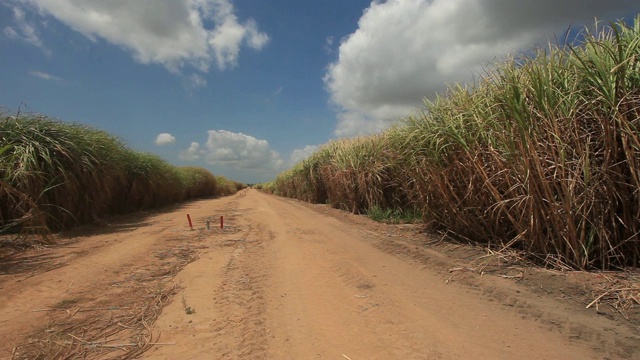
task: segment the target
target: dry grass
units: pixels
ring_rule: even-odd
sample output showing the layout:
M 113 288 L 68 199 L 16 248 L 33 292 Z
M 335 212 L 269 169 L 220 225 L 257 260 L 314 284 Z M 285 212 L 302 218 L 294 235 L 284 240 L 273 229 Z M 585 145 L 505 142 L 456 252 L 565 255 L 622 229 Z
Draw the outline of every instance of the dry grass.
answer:
M 182 245 L 155 253 L 156 262 L 145 271 L 136 271 L 125 278 L 111 284 L 112 290 L 107 290 L 118 294 L 108 296 L 96 302 L 92 302 L 86 297 L 65 299 L 51 308 L 33 310 L 51 313 L 49 324 L 30 336 L 30 340 L 17 346 L 13 352 L 13 359 L 76 359 L 80 358 L 125 360 L 136 358 L 154 345 L 172 345 L 161 343 L 160 334 L 150 328 L 159 316 L 162 310 L 172 299 L 179 289 L 172 281 L 176 274 L 188 264 L 198 258 L 198 249 L 203 247 L 193 244 L 189 246 Z
M 79 358 L 106 359 L 134 359 L 158 342 L 159 334 L 153 332 L 150 327 L 160 314 L 161 310 L 177 291 L 176 285 L 164 288 L 138 287 L 134 290 L 143 295 L 149 299 L 132 305 L 84 309 L 80 308 L 66 310 L 64 315 L 59 316 L 40 332 L 32 335 L 30 341 L 15 348 L 13 352 L 13 359 L 75 359 Z
M 581 43 L 541 50 L 533 58 L 507 61 L 494 67 L 474 86 L 453 86 L 446 95 L 426 102 L 423 114 L 409 117 L 401 124 L 380 135 L 332 142 L 270 183 L 262 186 L 266 191 L 311 202 L 329 202 L 334 206 L 357 213 L 363 213 L 374 207 L 404 210 L 419 210 L 429 228 L 463 239 L 486 244 L 491 248 L 512 248 L 523 251 L 533 259 L 550 259 L 577 269 L 616 269 L 640 265 L 640 52 L 640 16 L 631 27 L 621 22 L 582 36 Z

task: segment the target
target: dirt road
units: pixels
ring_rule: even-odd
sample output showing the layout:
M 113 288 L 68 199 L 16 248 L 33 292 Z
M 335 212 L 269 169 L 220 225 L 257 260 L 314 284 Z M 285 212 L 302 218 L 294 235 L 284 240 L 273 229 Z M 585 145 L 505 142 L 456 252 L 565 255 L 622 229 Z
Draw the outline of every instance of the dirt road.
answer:
M 381 225 L 319 205 L 304 204 L 248 190 L 232 197 L 196 202 L 168 212 L 147 215 L 104 228 L 102 234 L 80 234 L 53 248 L 5 259 L 0 268 L 0 337 L 0 358 L 27 358 L 59 347 L 56 357 L 82 348 L 85 357 L 104 358 L 121 356 L 133 340 L 111 340 L 117 330 L 88 340 L 89 328 L 77 333 L 78 325 L 68 325 L 81 314 L 122 310 L 121 316 L 111 313 L 99 319 L 107 324 L 121 324 L 131 338 L 134 326 L 123 323 L 142 298 L 155 299 L 152 306 L 143 307 L 141 321 L 149 335 L 137 355 L 150 359 L 623 359 L 639 358 L 638 328 L 632 323 L 611 319 L 575 300 L 551 296 L 516 281 L 514 276 L 482 276 L 465 270 L 464 259 L 457 259 L 420 244 L 427 236 L 391 226 Z M 225 215 L 226 230 L 205 229 L 205 220 L 217 220 L 220 215 Z M 197 230 L 189 231 L 184 214 L 189 213 L 195 219 Z M 528 269 L 520 274 L 540 274 L 542 270 Z M 62 329 L 77 331 L 65 337 Z M 564 283 L 558 279 L 553 286 L 562 287 Z M 46 337 L 48 333 L 60 334 L 57 338 Z

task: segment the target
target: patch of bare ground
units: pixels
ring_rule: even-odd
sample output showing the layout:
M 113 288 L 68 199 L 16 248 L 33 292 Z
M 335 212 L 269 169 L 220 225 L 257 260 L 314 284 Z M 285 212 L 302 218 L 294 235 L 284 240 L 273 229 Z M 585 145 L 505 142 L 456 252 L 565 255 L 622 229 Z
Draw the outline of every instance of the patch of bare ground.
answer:
M 531 262 L 524 253 L 507 249 L 498 250 L 476 244 L 460 242 L 444 235 L 426 233 L 422 224 L 386 224 L 373 221 L 364 215 L 356 215 L 321 204 L 298 203 L 309 209 L 367 229 L 369 241 L 380 250 L 404 258 L 439 274 L 445 284 L 456 283 L 462 284 L 472 292 L 478 294 L 499 306 L 515 308 L 523 318 L 539 323 L 551 330 L 566 335 L 571 339 L 583 341 L 594 349 L 609 349 L 612 355 L 603 359 L 615 358 L 632 359 L 640 353 L 640 269 L 626 269 L 622 271 L 576 271 L 563 264 L 546 258 L 547 267 Z
M 637 359 L 639 354 L 638 272 L 594 273 L 544 268 L 530 264 L 518 252 L 495 252 L 482 247 L 452 242 L 445 238 L 424 233 L 420 225 L 385 225 L 322 205 L 313 205 L 266 195 L 251 189 L 233 197 L 195 202 L 161 212 L 122 217 L 100 227 L 86 227 L 58 236 L 56 245 L 20 250 L 5 248 L 0 261 L 0 339 L 0 359 L 130 359 L 134 358 L 167 359 L 492 359 Z M 195 230 L 188 229 L 186 213 L 194 219 Z M 225 215 L 225 230 L 217 227 L 220 215 Z
M 211 245 L 206 241 L 215 235 L 234 233 L 234 228 L 205 230 L 205 221 L 224 212 L 224 208 L 234 204 L 232 199 L 224 199 L 211 205 L 211 201 L 200 201 L 155 212 L 113 217 L 100 226 L 85 226 L 54 236 L 54 244 L 36 246 L 26 250 L 5 245 L 0 255 L 0 337 L 7 340 L 0 345 L 0 358 L 9 359 L 128 359 L 135 358 L 153 346 L 165 346 L 151 327 L 166 305 L 171 302 L 181 287 L 173 279 L 186 265 L 198 258 L 200 252 Z M 197 225 L 193 231 L 187 226 L 186 215 L 191 212 Z

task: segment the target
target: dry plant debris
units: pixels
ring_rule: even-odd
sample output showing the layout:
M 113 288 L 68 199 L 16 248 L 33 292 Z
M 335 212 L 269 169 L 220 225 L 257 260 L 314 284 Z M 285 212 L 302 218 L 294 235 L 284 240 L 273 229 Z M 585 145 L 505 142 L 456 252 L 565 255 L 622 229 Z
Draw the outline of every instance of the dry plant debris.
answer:
M 164 306 L 168 304 L 180 287 L 171 280 L 175 275 L 188 264 L 198 258 L 197 249 L 203 247 L 183 245 L 154 253 L 156 265 L 150 265 L 145 269 L 134 271 L 124 279 L 110 283 L 112 295 L 110 299 L 95 303 L 75 298 L 56 307 L 32 310 L 51 313 L 49 324 L 31 335 L 28 342 L 16 346 L 13 351 L 12 360 L 25 359 L 75 359 L 82 358 L 122 360 L 135 358 L 155 345 L 172 345 L 159 342 L 160 334 L 151 330 L 151 326 L 159 316 Z

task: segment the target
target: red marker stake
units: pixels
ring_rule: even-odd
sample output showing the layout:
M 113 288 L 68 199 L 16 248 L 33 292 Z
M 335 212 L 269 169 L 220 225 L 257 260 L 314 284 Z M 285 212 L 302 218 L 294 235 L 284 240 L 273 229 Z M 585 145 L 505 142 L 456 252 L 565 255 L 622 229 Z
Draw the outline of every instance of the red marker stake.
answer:
M 190 214 L 187 214 L 187 218 L 189 223 L 190 229 L 193 230 L 192 220 L 191 219 Z
M 224 227 L 224 223 L 223 216 L 220 216 L 220 228 L 223 229 Z

